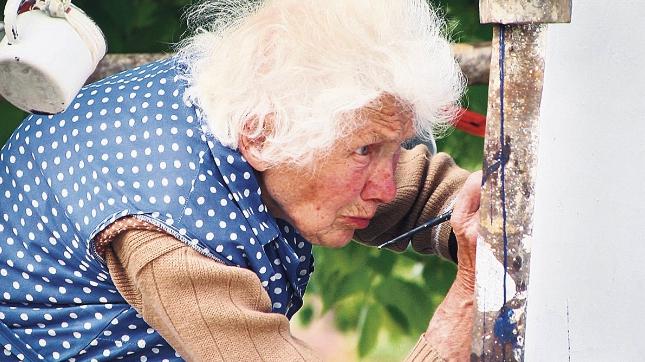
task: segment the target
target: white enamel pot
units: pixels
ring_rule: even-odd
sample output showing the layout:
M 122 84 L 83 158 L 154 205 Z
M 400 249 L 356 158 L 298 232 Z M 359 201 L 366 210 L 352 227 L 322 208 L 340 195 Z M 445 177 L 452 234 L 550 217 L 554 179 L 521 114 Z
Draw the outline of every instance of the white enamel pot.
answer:
M 0 95 L 17 107 L 30 113 L 51 114 L 62 112 L 67 108 L 106 52 L 106 45 L 104 37 L 100 29 L 83 11 L 67 2 L 68 6 L 64 10 L 62 17 L 52 17 L 42 10 L 37 8 L 40 2 L 42 7 L 46 6 L 44 0 L 36 1 L 33 9 L 18 14 L 21 0 L 8 0 L 5 9 L 5 36 L 0 42 Z

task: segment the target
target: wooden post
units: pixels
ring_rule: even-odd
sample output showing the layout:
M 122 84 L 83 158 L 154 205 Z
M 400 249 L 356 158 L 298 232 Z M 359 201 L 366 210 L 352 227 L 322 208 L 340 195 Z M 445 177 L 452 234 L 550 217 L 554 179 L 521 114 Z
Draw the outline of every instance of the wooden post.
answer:
M 477 309 L 474 322 L 471 361 L 522 361 L 524 357 L 524 342 L 530 255 L 532 238 L 535 172 L 538 139 L 537 134 L 543 81 L 546 22 L 569 22 L 571 15 L 571 0 L 480 0 L 480 19 L 482 23 L 495 23 L 493 38 L 490 74 L 484 168 L 481 203 L 481 238 L 478 243 L 477 258 L 477 285 L 476 289 Z

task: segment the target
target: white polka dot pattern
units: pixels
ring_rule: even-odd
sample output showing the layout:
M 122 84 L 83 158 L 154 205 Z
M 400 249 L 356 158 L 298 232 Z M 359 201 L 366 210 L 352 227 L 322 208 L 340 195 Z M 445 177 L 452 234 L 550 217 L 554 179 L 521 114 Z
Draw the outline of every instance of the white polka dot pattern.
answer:
M 13 339 L 3 347 L 5 355 L 26 358 L 22 353 L 35 353 L 35 359 L 46 360 L 99 361 L 104 360 L 149 361 L 182 360 L 175 352 L 119 295 L 93 242 L 94 237 L 117 219 L 131 215 L 157 226 L 207 256 L 254 271 L 271 297 L 274 311 L 291 317 L 301 306 L 303 294 L 313 268 L 311 246 L 288 224 L 269 215 L 260 197 L 260 190 L 252 169 L 239 153 L 225 147 L 201 130 L 199 109 L 182 99 L 184 89 L 171 59 L 149 64 L 108 78 L 83 88 L 67 111 L 55 116 L 29 116 L 16 131 L 0 153 L 0 281 L 5 286 L 0 297 L 0 328 L 5 328 Z

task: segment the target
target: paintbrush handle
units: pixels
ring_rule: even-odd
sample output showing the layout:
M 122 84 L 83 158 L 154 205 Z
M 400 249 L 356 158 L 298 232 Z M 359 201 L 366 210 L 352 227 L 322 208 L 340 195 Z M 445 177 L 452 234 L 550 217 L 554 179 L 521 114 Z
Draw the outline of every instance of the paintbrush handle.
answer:
M 435 226 L 444 222 L 450 219 L 452 214 L 452 210 L 450 210 L 434 218 L 399 236 L 378 246 L 379 249 L 391 244 L 410 238 L 415 234 L 428 228 Z

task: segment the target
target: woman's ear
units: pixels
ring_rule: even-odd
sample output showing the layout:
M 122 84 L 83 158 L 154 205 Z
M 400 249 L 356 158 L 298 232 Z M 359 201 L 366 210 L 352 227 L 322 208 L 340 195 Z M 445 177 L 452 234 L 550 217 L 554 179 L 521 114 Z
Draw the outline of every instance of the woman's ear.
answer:
M 264 119 L 262 132 L 256 136 L 250 137 L 249 134 L 256 134 L 252 128 L 257 124 L 257 118 L 250 119 L 246 122 L 239 139 L 238 146 L 239 151 L 251 166 L 257 171 L 262 172 L 269 168 L 269 163 L 265 161 L 259 156 L 264 146 L 267 139 L 267 135 L 272 131 L 272 115 L 267 115 Z
M 265 137 L 263 136 L 256 138 L 250 138 L 246 135 L 242 134 L 239 139 L 238 146 L 239 151 L 242 155 L 253 168 L 257 171 L 262 172 L 268 169 L 268 163 L 260 158 L 259 155 L 265 141 Z

